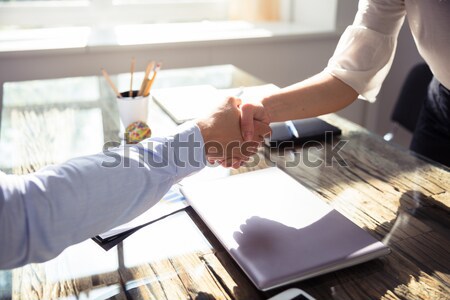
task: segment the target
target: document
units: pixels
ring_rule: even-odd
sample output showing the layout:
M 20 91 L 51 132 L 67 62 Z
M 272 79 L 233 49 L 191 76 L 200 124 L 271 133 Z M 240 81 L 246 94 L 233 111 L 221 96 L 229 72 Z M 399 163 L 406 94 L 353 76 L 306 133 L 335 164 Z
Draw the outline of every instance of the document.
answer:
M 178 185 L 174 185 L 158 203 L 142 214 L 128 223 L 119 226 L 112 229 L 93 238 L 93 240 L 106 250 L 110 249 L 130 235 L 141 228 L 185 209 L 188 205 L 185 198 L 181 193 Z
M 197 118 L 208 115 L 229 96 L 233 96 L 241 98 L 245 102 L 252 102 L 261 100 L 264 97 L 280 89 L 272 84 L 267 84 L 258 86 L 233 88 L 234 89 L 217 89 L 210 85 L 199 85 L 159 89 L 152 91 L 152 96 L 155 102 L 178 124 Z

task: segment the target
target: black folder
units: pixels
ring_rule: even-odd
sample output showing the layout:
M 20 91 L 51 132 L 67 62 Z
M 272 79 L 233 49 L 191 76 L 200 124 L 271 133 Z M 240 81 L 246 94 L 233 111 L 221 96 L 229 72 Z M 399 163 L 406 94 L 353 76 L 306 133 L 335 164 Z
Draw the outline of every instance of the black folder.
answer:
M 283 122 L 278 122 L 269 124 L 272 130 L 271 138 L 266 139 L 266 145 L 270 147 L 283 147 L 301 144 L 310 141 L 322 141 L 326 139 L 326 136 L 336 136 L 341 134 L 341 130 L 337 127 L 319 118 L 309 118 L 307 119 L 302 119 Z

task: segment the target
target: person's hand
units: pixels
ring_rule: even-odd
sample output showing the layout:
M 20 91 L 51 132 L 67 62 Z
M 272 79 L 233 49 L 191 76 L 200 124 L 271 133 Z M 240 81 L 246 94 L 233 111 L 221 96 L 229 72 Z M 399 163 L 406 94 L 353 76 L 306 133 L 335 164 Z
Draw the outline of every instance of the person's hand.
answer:
M 265 135 L 270 132 L 270 127 L 266 124 L 262 122 L 256 121 L 252 123 L 254 135 L 258 137 L 253 140 L 244 142 L 241 132 L 240 124 L 241 114 L 239 107 L 241 104 L 241 100 L 230 96 L 211 116 L 197 121 L 205 143 L 205 153 L 208 161 L 213 162 L 217 161 L 226 167 L 238 167 L 257 151 L 257 148 Z
M 255 128 L 259 124 L 263 123 L 268 125 L 270 122 L 270 117 L 261 103 L 246 103 L 241 106 L 241 132 L 243 137 L 245 141 L 259 141 L 260 139 L 258 132 Z

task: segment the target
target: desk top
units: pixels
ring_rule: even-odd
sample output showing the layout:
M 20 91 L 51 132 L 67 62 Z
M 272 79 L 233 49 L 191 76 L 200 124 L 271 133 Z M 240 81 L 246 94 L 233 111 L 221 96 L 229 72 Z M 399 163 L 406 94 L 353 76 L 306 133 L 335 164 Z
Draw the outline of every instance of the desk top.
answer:
M 362 228 L 391 247 L 392 253 L 386 257 L 294 284 L 318 299 L 448 299 L 450 294 L 450 171 L 412 155 L 406 150 L 387 144 L 380 138 L 357 125 L 335 115 L 327 115 L 325 119 L 343 130 L 342 136 L 321 146 L 301 147 L 284 151 L 262 149 L 255 158 L 259 163 L 255 166 L 241 168 L 233 173 L 245 172 L 271 165 L 277 165 L 313 191 L 321 198 Z M 261 293 L 254 287 L 191 208 L 138 231 L 118 246 L 107 252 L 90 240 L 70 247 L 53 260 L 8 271 L 0 271 L 0 299 L 96 298 L 139 299 L 264 299 L 284 289 Z M 10 173 L 21 174 L 30 172 L 50 163 L 58 163 L 74 156 L 99 152 L 105 141 L 118 140 L 119 120 L 114 96 L 101 77 L 84 77 L 49 80 L 7 83 L 4 87 L 4 102 L 0 135 L 0 169 Z M 231 65 L 162 71 L 154 88 L 185 85 L 211 84 L 219 89 L 255 85 L 264 83 Z M 149 123 L 153 130 L 162 134 L 175 126 L 156 104 L 149 102 Z M 117 84 L 125 88 L 128 82 L 126 75 L 113 76 Z

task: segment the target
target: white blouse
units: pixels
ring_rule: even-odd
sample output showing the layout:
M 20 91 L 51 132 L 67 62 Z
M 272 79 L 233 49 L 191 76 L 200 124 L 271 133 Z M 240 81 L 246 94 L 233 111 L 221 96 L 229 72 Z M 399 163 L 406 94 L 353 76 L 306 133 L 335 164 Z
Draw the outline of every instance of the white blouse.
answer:
M 374 102 L 383 82 L 391 67 L 396 47 L 398 35 L 406 14 L 419 52 L 430 67 L 431 71 L 441 84 L 450 89 L 450 0 L 360 0 L 357 13 L 353 24 L 347 28 L 341 37 L 336 49 L 328 64 L 326 71 L 349 85 L 370 102 Z

